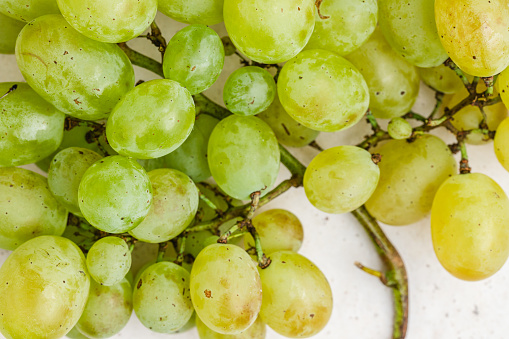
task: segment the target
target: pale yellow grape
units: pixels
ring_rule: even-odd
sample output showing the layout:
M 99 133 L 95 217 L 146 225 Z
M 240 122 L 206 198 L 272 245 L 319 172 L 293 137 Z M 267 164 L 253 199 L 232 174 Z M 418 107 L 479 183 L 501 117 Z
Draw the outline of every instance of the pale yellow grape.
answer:
M 85 307 L 89 292 L 90 279 L 87 272 L 84 255 L 78 247 L 70 240 L 55 236 L 40 236 L 25 243 L 19 247 L 9 256 L 0 269 L 0 332 L 7 338 L 53 339 L 62 337 L 73 328 L 78 321 Z
M 333 304 L 331 288 L 324 274 L 310 260 L 299 254 L 289 251 L 279 251 L 271 254 L 272 262 L 268 268 L 260 270 L 260 274 L 263 288 L 263 299 L 260 317 L 268 326 L 281 335 L 292 338 L 306 338 L 315 335 L 321 331 L 328 322 L 331 315 Z
M 398 117 L 391 119 L 388 125 L 387 130 L 387 131 L 391 137 L 391 138 L 400 140 L 401 139 L 405 139 L 409 138 L 412 134 L 412 127 L 408 121 L 403 118 L 399 117 Z
M 506 107 L 509 107 L 509 67 L 502 72 L 500 74 L 496 83 L 498 86 L 501 98 L 504 103 Z
M 215 332 L 207 327 L 197 316 L 196 319 L 196 325 L 200 339 L 264 339 L 266 335 L 266 326 L 259 317 L 257 319 L 248 329 L 238 334 L 233 335 L 223 334 Z
M 433 204 L 431 215 L 431 230 L 434 249 L 439 260 L 446 270 L 458 278 L 465 280 L 479 280 L 487 278 L 497 272 L 505 263 L 509 255 L 509 200 L 503 190 L 497 183 L 487 176 L 479 173 L 455 175 L 444 182 L 437 191 Z
M 214 25 L 223 21 L 223 0 L 158 0 L 158 8 L 160 12 L 179 22 L 194 24 Z
M 3 0 L 0 4 L 0 12 L 17 20 L 20 20 L 25 22 L 29 22 L 40 16 L 48 14 L 56 14 L 60 13 L 57 3 L 57 0 Z
M 286 112 L 293 118 L 305 126 L 315 130 L 330 132 L 336 131 L 350 127 L 359 121 L 365 113 L 369 104 L 369 89 L 361 73 L 350 62 L 334 53 L 324 50 L 317 49 L 304 51 L 285 64 L 278 78 L 277 89 L 280 101 Z
M 244 250 L 232 244 L 214 244 L 208 246 L 200 252 L 195 261 L 191 273 L 191 296 L 197 315 L 204 323 L 208 327 L 214 331 L 223 334 L 237 334 L 247 329 L 255 322 L 262 303 L 262 288 L 259 274 L 255 264 Z
M 449 67 L 444 65 L 440 65 L 440 66 L 428 68 L 417 68 L 420 77 L 423 82 L 430 87 L 440 92 L 448 94 L 452 94 L 461 91 L 464 87 L 463 83 L 456 73 Z
M 499 126 L 496 131 L 494 142 L 494 151 L 499 162 L 508 172 L 509 170 L 509 118 L 506 118 Z
M 21 21 L 16 20 L 12 18 L 0 13 L 0 54 L 14 54 L 15 50 L 15 45 L 18 34 L 25 25 L 25 23 Z
M 369 212 L 379 221 L 392 225 L 408 225 L 425 217 L 431 209 L 434 195 L 444 180 L 457 173 L 457 164 L 447 145 L 440 138 L 430 135 L 423 135 L 410 142 L 403 140 L 391 140 L 372 151 L 381 154 L 382 160 L 378 165 L 380 169 L 380 180 L 376 190 L 365 205 Z
M 99 240 L 92 246 L 87 254 L 86 262 L 91 277 L 99 284 L 107 286 L 112 286 L 119 283 L 125 277 L 131 266 L 132 259 L 130 251 L 126 241 L 118 237 L 112 236 L 108 236 Z

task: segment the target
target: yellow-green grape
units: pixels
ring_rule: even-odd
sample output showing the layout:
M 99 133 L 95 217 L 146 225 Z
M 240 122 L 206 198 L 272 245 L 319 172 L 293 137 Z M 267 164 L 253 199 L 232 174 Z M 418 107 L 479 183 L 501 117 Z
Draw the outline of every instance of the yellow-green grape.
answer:
M 75 147 L 71 147 L 63 150 L 56 155 L 52 160 L 48 174 L 48 184 L 51 192 L 60 204 L 74 214 L 81 215 L 78 200 L 78 190 L 83 175 L 90 166 L 103 157 L 93 151 L 87 149 Z
M 295 56 L 304 48 L 312 34 L 315 24 L 315 9 L 313 1 L 305 0 L 280 0 L 276 3 L 271 0 L 224 0 L 224 21 L 229 36 L 237 48 L 244 54 L 255 61 L 263 63 L 272 64 L 284 62 Z
M 156 169 L 163 168 L 167 167 L 164 160 L 164 156 L 159 158 L 151 159 L 136 159 L 137 162 L 148 172 L 149 172 Z
M 0 13 L 20 21 L 29 22 L 41 16 L 48 14 L 56 14 L 60 13 L 57 3 L 57 0 L 3 0 L 0 4 Z
M 252 222 L 256 229 L 260 237 L 263 250 L 266 254 L 284 250 L 297 252 L 301 247 L 304 235 L 303 228 L 301 222 L 294 214 L 289 211 L 281 209 L 272 209 L 264 212 L 253 218 Z M 254 240 L 249 233 L 244 238 L 244 244 L 246 249 L 250 248 L 255 246 Z
M 382 160 L 378 165 L 380 169 L 380 180 L 377 188 L 365 205 L 368 210 L 377 220 L 390 225 L 408 225 L 425 217 L 430 211 L 434 196 L 442 182 L 457 172 L 456 162 L 447 145 L 440 139 L 431 135 L 424 135 L 411 142 L 404 140 L 391 140 L 372 151 L 381 155 Z
M 172 334 L 183 333 L 188 331 L 192 329 L 196 326 L 196 314 L 193 309 L 193 313 L 191 317 L 185 325 L 179 329 L 173 332 L 172 333 Z
M 133 302 L 134 310 L 138 318 L 144 326 L 156 332 L 163 333 L 171 333 L 178 330 L 187 324 L 193 313 L 193 306 L 191 300 L 189 285 L 190 283 L 189 273 L 182 267 L 170 262 L 159 262 L 147 268 L 135 283 L 133 298 Z
M 509 255 L 509 200 L 502 188 L 488 176 L 478 173 L 454 175 L 446 180 L 439 188 L 434 199 L 431 214 L 431 231 L 434 250 L 442 266 L 453 275 L 460 279 L 472 281 L 484 279 L 496 273 L 505 263 Z
M 399 117 L 398 117 L 391 119 L 388 125 L 387 130 L 387 131 L 391 137 L 391 138 L 399 140 L 401 139 L 405 139 L 409 138 L 412 134 L 412 127 L 408 121 L 403 118 Z
M 443 93 L 450 94 L 456 93 L 460 91 L 464 88 L 464 84 L 455 72 L 449 67 L 444 65 L 440 65 L 440 66 L 428 68 L 417 68 L 420 77 L 423 82 L 430 87 L 435 90 Z
M 194 24 L 184 28 L 175 34 L 169 42 L 163 60 L 163 70 L 165 78 L 177 81 L 189 91 L 192 95 L 200 93 L 212 86 L 219 76 L 223 68 L 225 55 L 222 41 L 216 32 L 207 26 L 200 24 Z
M 13 250 L 25 242 L 33 238 L 43 235 L 61 235 L 64 231 L 66 227 L 68 213 L 63 206 L 61 206 L 51 193 L 46 180 L 43 176 L 25 169 L 19 168 L 12 167 L 8 168 L 0 168 L 0 216 L 0 248 L 9 250 Z
M 471 75 L 475 76 L 488 77 L 501 72 L 509 65 L 509 8 L 507 0 L 497 1 L 455 0 L 435 0 L 435 16 L 438 33 L 441 42 L 450 57 L 462 70 Z
M 70 240 L 55 236 L 40 236 L 25 243 L 16 249 L 7 259 L 0 268 L 0 331 L 6 338 L 56 339 L 62 337 L 73 328 L 78 321 L 85 307 L 89 293 L 90 279 L 87 272 L 84 255 L 78 247 Z
M 157 0 L 103 0 L 99 1 L 93 0 L 57 0 L 60 11 L 68 23 L 74 28 L 82 34 L 92 39 L 109 43 L 118 43 L 127 41 L 132 39 L 143 33 L 150 25 L 154 19 L 157 12 Z
M 16 42 L 16 58 L 18 66 L 27 83 L 42 97 L 64 113 L 85 120 L 94 120 L 106 118 L 110 112 L 124 94 L 134 87 L 134 70 L 128 58 L 122 50 L 116 45 L 99 42 L 86 37 L 70 26 L 61 15 L 46 15 L 33 21 L 22 30 Z
M 78 192 L 79 206 L 82 213 L 86 220 L 95 227 L 105 232 L 112 233 L 121 233 L 129 231 L 139 225 L 149 212 L 152 202 L 152 187 L 148 176 L 143 167 L 134 160 L 120 156 L 110 156 L 95 163 L 86 171 L 81 180 Z
M 419 67 L 431 67 L 438 66 L 446 60 L 448 56 L 441 43 L 437 31 L 435 20 L 434 6 L 435 0 L 415 0 L 411 1 L 389 0 L 378 0 L 379 12 L 379 25 L 385 37 L 392 48 L 401 56 L 410 63 Z M 456 11 L 460 11 L 459 7 L 449 1 L 449 6 Z
M 154 243 L 159 243 L 167 241 L 174 238 L 179 234 L 193 221 L 198 208 L 199 200 L 199 192 L 195 184 L 188 176 L 181 172 L 173 169 L 157 169 L 147 173 L 152 184 L 153 194 L 153 204 L 146 218 L 135 228 L 129 232 L 134 237 L 145 242 Z
M 351 61 L 358 69 L 363 76 L 369 88 L 370 100 L 369 105 L 373 115 L 377 118 L 389 119 L 395 117 L 401 116 L 409 111 L 413 105 L 418 95 L 420 82 L 416 67 L 408 63 L 391 48 L 380 31 L 376 29 L 369 40 L 357 50 L 347 56 L 347 59 Z
M 195 261 L 191 273 L 191 282 L 190 287 L 192 301 L 198 317 L 202 320 L 205 325 L 214 331 L 223 334 L 238 334 L 248 329 L 255 321 L 260 310 L 262 299 L 262 288 L 259 274 L 255 264 L 244 250 L 237 246 L 230 244 L 214 244 L 208 246 L 200 252 Z
M 509 107 L 509 68 L 507 68 L 501 73 L 500 74 L 496 83 L 498 86 L 501 98 L 506 107 Z
M 315 28 L 305 49 L 324 49 L 329 50 L 343 56 L 350 53 L 362 45 L 374 31 L 377 25 L 378 7 L 376 0 L 327 0 L 320 3 L 320 14 L 316 10 L 315 19 Z
M 160 12 L 179 22 L 194 24 L 214 25 L 223 22 L 223 0 L 158 0 L 158 8 Z
M 90 339 L 79 332 L 79 331 L 75 325 L 65 336 L 66 337 L 72 339 Z
M 253 192 L 261 191 L 261 195 L 266 195 L 275 182 L 279 171 L 280 152 L 276 137 L 270 127 L 259 118 L 252 116 L 244 117 L 233 115 L 221 120 L 211 134 L 208 146 L 208 162 L 213 177 L 221 189 L 234 198 L 248 200 Z
M 276 95 L 271 105 L 263 112 L 257 115 L 257 116 L 268 124 L 274 132 L 278 141 L 285 146 L 296 147 L 303 147 L 308 145 L 317 138 L 319 132 L 305 126 L 298 122 L 289 115 L 282 106 L 277 95 Z
M 76 326 L 79 331 L 87 337 L 96 339 L 112 337 L 123 329 L 129 320 L 132 312 L 132 289 L 130 284 L 125 278 L 122 281 L 112 286 L 103 286 L 97 283 L 93 279 L 91 282 L 89 297 L 85 308 Z
M 266 335 L 266 326 L 259 317 L 256 320 L 247 330 L 238 334 L 231 335 L 218 333 L 210 329 L 196 316 L 196 325 L 200 339 L 265 339 Z
M 106 131 L 108 141 L 113 149 L 122 155 L 143 159 L 158 158 L 170 153 L 181 145 L 191 133 L 195 119 L 195 107 L 192 97 L 188 91 L 175 81 L 163 79 L 159 79 L 142 83 L 126 94 L 114 108 L 108 120 Z
M 255 115 L 267 109 L 274 99 L 276 92 L 276 86 L 273 76 L 266 70 L 256 66 L 247 66 L 234 71 L 228 78 L 224 86 L 223 95 L 223 99 L 226 106 L 232 113 L 243 116 Z
M 59 146 L 63 137 L 65 115 L 43 99 L 25 83 L 6 82 L 8 83 L 0 83 L 0 97 L 4 96 L 0 101 L 0 110 L 1 114 L 0 125 L 0 167 L 25 165 L 42 159 L 54 152 Z
M 338 146 L 323 151 L 312 160 L 307 169 L 304 176 L 304 187 L 306 195 L 309 200 L 315 207 L 324 212 L 336 214 L 350 212 L 364 204 L 369 198 L 377 187 L 380 175 L 380 171 L 377 165 L 373 162 L 371 154 L 365 150 L 361 148 L 353 146 Z
M 21 21 L 16 20 L 5 15 L 0 13 L 0 54 L 14 54 L 16 41 L 19 33 L 25 25 L 25 23 Z
M 192 132 L 182 145 L 172 152 L 162 158 L 165 167 L 176 169 L 188 175 L 196 182 L 204 181 L 211 176 L 207 158 L 207 151 L 209 139 L 212 132 L 219 120 L 207 114 L 199 114 L 196 118 Z
M 499 162 L 508 172 L 509 170 L 509 118 L 505 118 L 502 122 L 497 128 L 494 140 L 494 151 Z
M 99 240 L 93 244 L 87 255 L 86 262 L 90 275 L 99 285 L 112 286 L 121 282 L 125 277 L 131 266 L 132 259 L 129 247 L 124 239 L 113 236 L 108 236 Z
M 317 49 L 304 51 L 284 65 L 278 79 L 277 87 L 280 101 L 286 112 L 293 118 L 305 126 L 315 130 L 330 132 L 341 130 L 350 127 L 356 123 L 364 116 L 369 104 L 369 89 L 361 73 L 348 61 L 332 52 Z
M 260 314 L 261 320 L 279 334 L 292 338 L 305 338 L 313 336 L 322 330 L 328 322 L 331 315 L 333 305 L 331 288 L 324 274 L 309 260 L 300 254 L 289 251 L 279 251 L 271 254 L 272 262 L 268 268 L 260 270 L 260 274 L 263 288 L 263 300 Z

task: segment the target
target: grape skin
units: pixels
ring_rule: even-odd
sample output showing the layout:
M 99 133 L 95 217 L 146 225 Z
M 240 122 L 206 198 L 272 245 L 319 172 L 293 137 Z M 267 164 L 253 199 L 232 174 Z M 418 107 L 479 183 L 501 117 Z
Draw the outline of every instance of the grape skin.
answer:
M 207 327 L 197 316 L 196 319 L 196 325 L 200 339 L 265 339 L 266 333 L 266 326 L 259 317 L 257 319 L 247 330 L 238 334 L 234 335 L 223 334 L 215 332 Z
M 38 17 L 49 14 L 59 14 L 60 12 L 57 4 L 57 0 L 2 0 L 2 2 L 0 5 L 0 12 L 5 15 L 20 21 L 29 22 L 33 20 Z
M 399 140 L 409 138 L 412 134 L 412 127 L 408 121 L 403 118 L 399 117 L 398 117 L 391 119 L 391 120 L 388 125 L 387 130 L 387 131 L 391 137 L 391 138 Z
M 508 172 L 509 170 L 509 118 L 505 118 L 502 122 L 497 128 L 494 140 L 494 151 L 499 162 Z
M 16 41 L 18 35 L 21 30 L 25 25 L 25 23 L 14 19 L 5 15 L 0 13 L 0 54 L 14 54 Z
M 160 12 L 177 21 L 184 23 L 195 24 L 213 25 L 223 22 L 223 0 L 158 0 L 158 8 Z
M 457 76 L 456 72 L 449 67 L 444 65 L 440 65 L 440 66 L 428 68 L 417 68 L 420 77 L 424 83 L 433 89 L 440 92 L 448 94 L 452 94 L 460 91 L 464 89 L 464 85 L 460 78 Z
M 87 254 L 86 262 L 91 277 L 98 283 L 105 286 L 112 286 L 120 283 L 130 269 L 132 260 L 129 247 L 123 239 L 113 236 L 109 236 L 96 241 Z

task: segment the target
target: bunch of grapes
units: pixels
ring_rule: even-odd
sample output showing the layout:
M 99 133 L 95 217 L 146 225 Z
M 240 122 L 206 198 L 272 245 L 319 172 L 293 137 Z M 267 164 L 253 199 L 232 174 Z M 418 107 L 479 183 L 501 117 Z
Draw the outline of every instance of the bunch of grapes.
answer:
M 509 1 L 439 0 L 165 0 L 0 0 L 0 53 L 13 55 L 25 82 L 0 82 L 0 249 L 12 251 L 0 269 L 0 333 L 7 338 L 109 338 L 123 330 L 133 312 L 147 329 L 160 333 L 181 333 L 196 326 L 200 338 L 265 338 L 267 326 L 284 337 L 301 338 L 316 336 L 332 318 L 333 292 L 324 273 L 310 260 L 298 252 L 303 242 L 303 227 L 296 214 L 284 209 L 257 210 L 290 189 L 302 186 L 309 203 L 321 212 L 332 214 L 352 213 L 369 234 L 387 268 L 379 272 L 357 263 L 358 268 L 376 276 L 393 291 L 395 305 L 394 338 L 406 337 L 409 304 L 407 272 L 400 255 L 377 224 L 408 225 L 431 216 L 430 230 L 437 259 L 452 276 L 469 281 L 483 280 L 498 272 L 509 256 L 509 200 L 503 189 L 488 175 L 472 172 L 466 146 L 491 143 L 501 165 L 509 171 Z M 325 150 L 315 141 L 321 132 L 342 132 L 365 120 L 372 130 L 355 145 L 336 144 Z M 203 94 L 221 75 L 228 56 L 243 65 L 228 76 L 222 90 L 224 107 Z M 421 80 L 435 92 L 436 104 L 425 115 L 412 110 L 421 90 Z M 185 25 L 167 41 L 154 19 L 158 12 Z M 161 62 L 130 48 L 128 41 L 149 41 L 160 54 Z M 306 166 L 287 149 L 305 148 L 320 152 Z M 134 64 L 160 77 L 146 82 L 135 75 Z M 454 140 L 449 144 L 432 132 L 440 128 L 451 133 Z M 221 37 L 209 26 L 223 23 L 228 34 Z M 290 171 L 290 177 L 278 181 L 281 163 Z

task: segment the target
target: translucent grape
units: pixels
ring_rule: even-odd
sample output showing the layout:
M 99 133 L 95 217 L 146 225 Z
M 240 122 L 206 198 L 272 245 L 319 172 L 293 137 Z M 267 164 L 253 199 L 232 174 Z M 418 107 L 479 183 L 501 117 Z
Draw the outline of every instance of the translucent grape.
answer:
M 455 71 L 444 65 L 440 65 L 440 66 L 428 68 L 417 68 L 420 77 L 423 82 L 434 90 L 444 93 L 448 94 L 452 94 L 461 91 L 464 87 L 463 83 L 456 73 Z
M 21 32 L 16 44 L 16 58 L 18 66 L 27 83 L 42 97 L 64 113 L 85 120 L 94 120 L 106 118 L 120 98 L 134 86 L 134 71 L 128 58 L 122 50 L 116 45 L 103 43 L 87 38 L 71 27 L 61 15 L 49 15 L 39 18 L 27 25 Z
M 85 173 L 80 184 L 78 194 L 80 210 L 87 221 L 100 230 L 111 233 L 121 233 L 126 232 L 138 226 L 148 213 L 152 204 L 152 187 L 148 175 L 136 161 L 120 156 L 110 156 L 99 161 L 92 165 Z
M 506 107 L 509 107 L 509 68 L 500 73 L 500 74 L 496 83 L 498 86 L 501 98 L 504 103 Z
M 223 0 L 158 0 L 159 11 L 164 14 L 177 21 L 185 23 L 194 24 L 214 25 L 223 21 Z
M 266 333 L 266 325 L 261 321 L 259 317 L 256 320 L 248 329 L 243 332 L 234 335 L 222 334 L 215 332 L 207 327 L 197 316 L 196 318 L 196 325 L 200 339 L 265 339 Z
M 70 332 L 69 332 L 65 335 L 67 338 L 74 339 L 90 339 L 79 332 L 79 331 L 76 326 L 72 328 Z
M 226 106 L 232 113 L 243 116 L 254 115 L 266 110 L 273 101 L 276 94 L 276 85 L 273 77 L 267 70 L 254 66 L 249 66 L 238 69 L 229 76 L 224 86 L 223 95 L 223 99 Z
M 126 241 L 120 238 L 112 236 L 108 236 L 95 242 L 88 252 L 86 260 L 88 269 L 91 277 L 99 284 L 107 286 L 111 286 L 120 283 L 130 269 L 132 260 L 130 251 Z
M 289 338 L 303 338 L 310 337 L 320 332 L 327 323 L 331 315 L 333 305 L 331 288 L 325 276 L 313 263 L 303 256 L 292 251 L 279 251 L 271 254 L 272 262 L 269 267 L 260 271 L 263 289 L 263 301 L 260 316 L 263 321 L 276 332 Z
M 279 0 L 277 4 L 270 0 L 224 0 L 224 21 L 229 36 L 237 48 L 244 54 L 255 61 L 263 63 L 272 64 L 286 61 L 297 55 L 306 45 L 313 31 L 315 23 L 315 10 L 313 1 L 303 0 Z
M 321 2 L 320 13 L 324 18 L 320 18 L 317 10 L 315 17 L 315 28 L 305 49 L 323 49 L 332 51 L 342 56 L 350 53 L 362 45 L 369 37 L 377 26 L 378 6 L 376 0 L 338 0 L 332 1 L 329 0 Z
M 301 222 L 294 214 L 289 211 L 281 209 L 272 209 L 264 212 L 253 218 L 252 222 L 256 229 L 260 237 L 264 253 L 269 254 L 273 252 L 284 250 L 297 252 L 301 247 L 304 235 L 303 228 Z M 246 234 L 244 238 L 244 244 L 246 249 L 255 246 L 253 238 L 250 234 Z
M 137 227 L 129 232 L 136 238 L 145 242 L 156 243 L 164 242 L 174 238 L 179 234 L 193 221 L 198 208 L 199 200 L 199 193 L 193 181 L 186 175 L 179 171 L 171 169 L 157 169 L 147 173 L 152 184 L 153 192 L 153 204 L 147 216 Z
M 108 338 L 120 332 L 125 326 L 129 320 L 132 312 L 132 290 L 131 286 L 127 280 L 123 279 L 122 281 L 112 286 L 103 286 L 92 280 L 91 282 L 90 291 L 87 303 L 82 315 L 77 323 L 77 327 L 80 332 L 91 338 Z
M 424 135 L 409 143 L 405 140 L 391 140 L 372 151 L 381 154 L 382 160 L 378 165 L 380 169 L 380 180 L 376 190 L 366 203 L 366 207 L 371 215 L 382 222 L 392 225 L 407 225 L 424 218 L 430 211 L 434 196 L 442 182 L 452 175 L 456 174 L 457 168 L 456 162 L 447 145 L 440 139 L 431 135 Z
M 36 173 L 20 168 L 0 168 L 0 213 L 0 248 L 13 250 L 26 241 L 35 237 L 43 235 L 61 235 L 65 230 L 67 219 L 67 212 L 64 207 L 58 203 L 49 190 L 46 178 Z
M 494 151 L 499 162 L 508 172 L 509 170 L 509 118 L 506 118 L 497 128 L 494 140 Z
M 307 127 L 320 131 L 332 132 L 350 127 L 359 121 L 367 110 L 369 103 L 369 95 L 368 88 L 361 73 L 347 60 L 331 52 L 323 50 L 306 50 L 285 64 L 279 76 L 277 86 L 280 101 L 286 112 L 293 118 Z
M 275 181 L 279 172 L 279 163 L 280 155 L 277 140 L 270 127 L 257 117 L 243 117 L 232 115 L 221 121 L 215 128 L 210 137 L 208 148 L 208 162 L 212 175 L 217 183 L 229 196 L 239 199 L 248 199 L 253 192 L 261 191 L 262 195 L 267 194 Z
M 195 24 L 186 27 L 175 34 L 169 42 L 164 56 L 163 67 L 165 78 L 177 81 L 189 91 L 192 95 L 200 93 L 209 88 L 218 78 L 223 68 L 225 55 L 223 45 L 221 40 L 217 33 L 207 26 L 199 24 Z
M 369 198 L 376 188 L 380 177 L 380 171 L 378 167 L 371 158 L 371 154 L 365 150 L 361 148 L 353 146 L 338 146 L 323 151 L 312 160 L 307 169 L 304 176 L 304 187 L 306 195 L 310 202 L 317 208 L 322 211 L 329 213 L 344 213 L 349 212 L 363 205 Z
M 85 307 L 89 292 L 90 279 L 88 275 L 83 254 L 75 244 L 67 239 L 55 236 L 40 236 L 25 243 L 16 249 L 7 259 L 0 269 L 0 331 L 6 338 L 58 338 L 62 337 L 73 328 L 78 321 Z
M 173 332 L 172 331 L 172 335 L 174 332 L 175 334 L 179 333 L 183 333 L 189 331 L 195 327 L 196 327 L 196 314 L 193 309 L 193 313 L 191 317 L 185 325 L 179 329 Z
M 199 114 L 196 118 L 193 130 L 184 143 L 178 148 L 169 154 L 162 158 L 165 166 L 171 168 L 176 169 L 188 175 L 196 182 L 204 181 L 211 176 L 207 158 L 207 151 L 209 139 L 212 131 L 219 121 L 219 120 L 206 114 Z
M 509 255 L 509 200 L 500 186 L 488 176 L 478 173 L 457 175 L 446 180 L 440 187 L 436 194 L 431 212 L 431 228 L 434 250 L 440 262 L 446 270 L 458 278 L 465 280 L 479 280 L 487 278 L 495 273 L 503 266 Z
M 11 18 L 5 15 L 0 13 L 0 54 L 14 54 L 15 50 L 15 46 L 18 35 L 21 30 L 25 25 L 25 23 Z M 0 9 L 1 12 L 1 6 Z
M 149 159 L 136 159 L 137 162 L 148 172 L 152 171 L 153 170 L 166 167 L 165 162 L 163 157 L 159 157 L 161 158 Z
M 1 13 L 17 20 L 20 20 L 25 22 L 29 22 L 40 16 L 48 14 L 56 14 L 60 13 L 56 0 L 3 0 L 0 4 L 0 13 Z
M 399 140 L 401 139 L 405 139 L 409 138 L 412 134 L 412 127 L 408 121 L 400 117 L 396 117 L 396 118 L 391 119 L 388 125 L 387 130 L 387 131 L 391 137 L 391 138 Z
M 159 79 L 142 83 L 126 94 L 111 112 L 106 129 L 107 138 L 110 144 L 119 154 L 144 159 L 161 157 L 171 152 L 177 148 L 184 142 L 191 132 L 194 124 L 195 116 L 195 108 L 193 100 L 189 92 L 178 83 L 171 80 Z
M 410 110 L 418 96 L 420 81 L 416 68 L 407 62 L 394 51 L 385 40 L 381 32 L 377 29 L 366 43 L 347 57 L 363 76 L 366 81 L 369 88 L 370 100 L 369 104 L 373 115 L 377 118 L 389 119 L 395 117 L 401 116 Z
M 133 300 L 134 309 L 138 318 L 142 324 L 153 331 L 161 333 L 170 333 L 178 330 L 186 324 L 193 314 L 193 306 L 191 300 L 189 289 L 190 278 L 188 272 L 182 267 L 170 262 L 159 262 L 147 268 L 136 282 L 134 291 Z
M 244 250 L 232 244 L 214 244 L 208 246 L 200 252 L 195 261 L 191 273 L 191 282 L 190 287 L 192 301 L 198 317 L 202 320 L 205 325 L 214 331 L 223 334 L 237 334 L 247 329 L 255 322 L 262 303 L 262 291 L 260 277 L 255 264 Z
M 474 76 L 488 77 L 501 72 L 509 65 L 509 33 L 508 29 L 509 23 L 509 8 L 506 1 L 444 0 L 435 0 L 435 16 L 438 33 L 443 46 L 451 58 L 463 71 Z
M 78 31 L 89 38 L 103 42 L 114 43 L 124 42 L 132 39 L 143 33 L 150 25 L 154 19 L 157 12 L 157 0 L 103 0 L 99 1 L 93 0 L 57 0 L 59 8 L 66 21 Z

